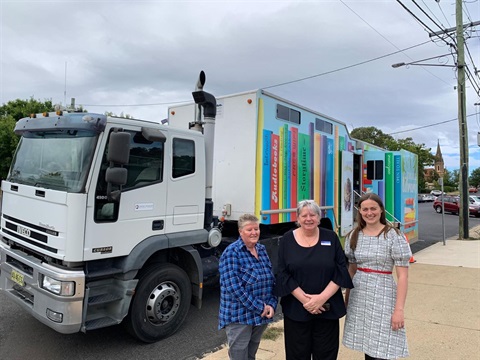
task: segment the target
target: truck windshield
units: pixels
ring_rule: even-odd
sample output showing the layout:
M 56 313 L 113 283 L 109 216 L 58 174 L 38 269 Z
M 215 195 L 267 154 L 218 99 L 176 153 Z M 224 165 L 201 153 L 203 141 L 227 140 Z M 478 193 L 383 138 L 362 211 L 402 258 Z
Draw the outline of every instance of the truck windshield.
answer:
M 97 139 L 97 134 L 91 131 L 79 130 L 66 130 L 53 132 L 27 132 L 23 134 L 18 146 L 7 177 L 7 181 L 39 187 L 75 193 L 83 192 L 90 167 Z

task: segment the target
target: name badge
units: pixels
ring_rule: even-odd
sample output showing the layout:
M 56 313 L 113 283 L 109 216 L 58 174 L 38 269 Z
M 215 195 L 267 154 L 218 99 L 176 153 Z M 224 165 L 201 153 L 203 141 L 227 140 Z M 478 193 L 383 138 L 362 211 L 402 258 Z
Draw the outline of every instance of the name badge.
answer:
M 324 246 L 331 246 L 331 241 L 321 241 L 321 245 Z

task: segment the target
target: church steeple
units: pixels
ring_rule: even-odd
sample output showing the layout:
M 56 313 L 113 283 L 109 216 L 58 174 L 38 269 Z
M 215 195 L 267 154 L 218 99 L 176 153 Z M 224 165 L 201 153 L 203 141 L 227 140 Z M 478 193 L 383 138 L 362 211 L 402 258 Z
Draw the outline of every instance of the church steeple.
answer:
M 445 169 L 444 168 L 444 162 L 440 147 L 439 141 L 438 139 L 437 145 L 437 149 L 435 157 L 435 170 L 440 177 L 443 177 Z

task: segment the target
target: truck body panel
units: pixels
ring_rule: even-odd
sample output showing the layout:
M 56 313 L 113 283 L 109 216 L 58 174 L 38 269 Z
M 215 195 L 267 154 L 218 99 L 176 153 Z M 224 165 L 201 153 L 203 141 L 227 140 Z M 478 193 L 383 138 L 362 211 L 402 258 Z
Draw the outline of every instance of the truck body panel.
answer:
M 389 220 L 404 223 L 405 217 L 397 210 L 398 217 L 394 217 L 393 204 L 400 208 L 407 201 L 401 201 L 402 192 L 393 191 L 393 160 L 412 163 L 417 156 L 408 152 L 390 152 L 350 137 L 346 125 L 342 122 L 261 90 L 217 98 L 218 111 L 215 136 L 213 191 L 214 214 L 235 221 L 243 213 L 254 213 L 259 216 L 262 224 L 269 225 L 294 222 L 296 205 L 301 199 L 314 199 L 324 210 L 323 216 L 328 217 L 339 231 L 339 235 L 344 236 L 354 227 L 354 192 L 374 191 L 390 206 L 392 216 Z M 183 128 L 195 117 L 195 104 L 185 104 L 169 108 L 169 126 Z M 402 166 L 402 179 L 409 178 L 410 184 L 417 181 L 415 167 Z M 372 178 L 366 173 L 367 162 L 376 161 L 379 179 Z M 416 223 L 411 223 L 411 239 L 416 238 L 418 233 Z M 417 214 L 410 210 L 408 219 L 417 219 Z M 386 182 L 391 190 L 387 198 L 385 190 Z M 232 190 L 232 181 L 235 181 L 235 191 Z M 407 205 L 413 211 L 415 206 Z

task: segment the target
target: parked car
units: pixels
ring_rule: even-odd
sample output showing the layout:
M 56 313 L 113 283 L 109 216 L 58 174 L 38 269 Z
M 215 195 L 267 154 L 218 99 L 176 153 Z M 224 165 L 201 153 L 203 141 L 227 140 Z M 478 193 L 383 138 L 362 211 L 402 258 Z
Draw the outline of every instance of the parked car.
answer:
M 418 201 L 419 203 L 426 202 L 430 202 L 435 200 L 434 196 L 429 194 L 418 194 Z
M 444 196 L 438 196 L 433 203 L 433 207 L 437 213 L 442 213 L 442 197 L 443 199 L 443 205 L 445 213 L 449 212 L 453 214 L 459 214 L 459 196 L 442 195 Z M 470 198 L 469 199 L 469 214 L 476 217 L 480 217 L 480 202 L 477 202 Z
M 469 195 L 469 198 L 470 204 L 478 203 L 480 206 L 480 196 L 473 195 Z
M 477 193 L 477 188 L 475 187 L 470 187 L 469 189 L 469 193 Z
M 430 193 L 430 194 L 435 196 L 437 197 L 443 194 L 442 193 L 442 191 L 440 190 L 432 190 Z M 444 195 L 446 193 L 444 192 L 443 192 Z

